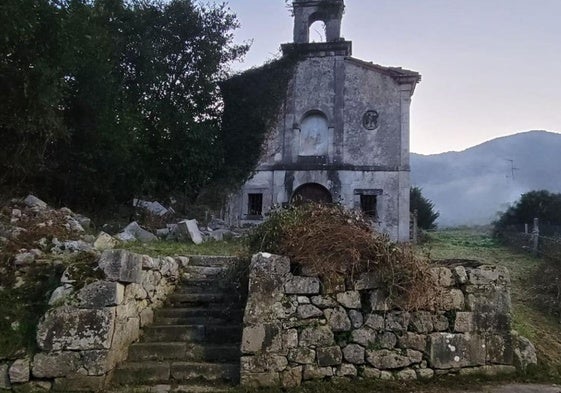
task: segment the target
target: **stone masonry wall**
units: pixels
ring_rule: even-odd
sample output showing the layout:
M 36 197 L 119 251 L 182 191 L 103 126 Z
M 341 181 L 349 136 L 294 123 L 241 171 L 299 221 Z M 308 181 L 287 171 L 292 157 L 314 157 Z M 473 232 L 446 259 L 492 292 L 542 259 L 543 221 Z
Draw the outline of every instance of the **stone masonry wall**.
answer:
M 307 380 L 346 378 L 371 378 L 409 380 L 451 373 L 481 373 L 485 374 L 510 373 L 536 362 L 535 352 L 531 343 L 511 330 L 511 304 L 509 290 L 509 274 L 505 268 L 470 262 L 464 265 L 450 263 L 432 269 L 433 277 L 443 289 L 443 310 L 406 312 L 391 309 L 382 290 L 377 287 L 375 278 L 367 275 L 360 277 L 351 288 L 341 288 L 338 293 L 322 294 L 322 284 L 318 278 L 292 275 L 288 258 L 262 253 L 254 256 L 250 268 L 249 296 L 245 312 L 242 344 L 241 381 L 243 385 L 295 387 Z
M 160 306 L 169 293 L 173 291 L 180 274 L 180 268 L 188 263 L 188 258 L 154 258 L 135 254 L 122 250 L 106 250 L 97 262 L 105 278 L 91 283 L 76 291 L 72 277 L 67 274 L 63 275 L 61 286 L 55 291 L 58 305 L 47 312 L 39 323 L 37 334 L 37 343 L 40 351 L 31 358 L 20 359 L 8 364 L 0 364 L 0 389 L 15 389 L 26 387 L 37 390 L 74 391 L 101 391 L 116 364 L 126 359 L 128 346 L 139 338 L 141 328 L 153 321 L 153 309 Z

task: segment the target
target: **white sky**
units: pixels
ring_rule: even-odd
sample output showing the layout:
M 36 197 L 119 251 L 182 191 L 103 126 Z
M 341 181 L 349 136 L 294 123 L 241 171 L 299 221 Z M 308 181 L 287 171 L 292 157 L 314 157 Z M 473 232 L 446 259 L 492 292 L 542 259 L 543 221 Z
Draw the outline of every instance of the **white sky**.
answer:
M 420 72 L 423 78 L 413 97 L 411 125 L 411 151 L 426 154 L 463 149 L 496 137 L 537 129 L 561 133 L 561 0 L 346 0 L 346 10 L 343 22 L 342 36 L 353 42 L 353 57 L 387 66 L 399 66 Z M 237 70 L 260 65 L 279 54 L 280 43 L 291 42 L 293 22 L 284 0 L 229 0 L 230 7 L 238 16 L 242 27 L 236 34 L 238 41 L 253 40 L 253 45 L 243 64 L 234 65 Z

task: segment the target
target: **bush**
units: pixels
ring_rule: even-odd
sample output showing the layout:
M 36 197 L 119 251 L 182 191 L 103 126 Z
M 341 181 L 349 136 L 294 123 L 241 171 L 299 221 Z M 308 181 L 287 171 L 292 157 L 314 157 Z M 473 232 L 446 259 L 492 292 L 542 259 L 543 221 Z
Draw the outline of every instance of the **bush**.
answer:
M 545 190 L 531 191 L 521 195 L 520 199 L 507 209 L 507 211 L 501 214 L 498 220 L 494 223 L 495 231 L 500 233 L 509 227 L 527 223 L 532 224 L 534 218 L 538 218 L 542 227 L 551 226 L 556 226 L 561 225 L 561 194 L 557 193 L 552 193 Z
M 399 245 L 389 240 L 387 236 L 374 231 L 360 212 L 346 210 L 339 205 L 325 205 L 312 203 L 273 212 L 265 223 L 258 227 L 250 234 L 248 248 L 251 253 L 268 252 L 290 257 L 296 271 L 301 271 L 308 275 L 318 275 L 326 286 L 343 281 L 350 283 L 364 273 L 374 272 L 394 304 L 405 309 L 424 308 L 434 301 L 434 286 L 428 272 L 430 266 L 427 260 L 417 257 L 410 245 Z

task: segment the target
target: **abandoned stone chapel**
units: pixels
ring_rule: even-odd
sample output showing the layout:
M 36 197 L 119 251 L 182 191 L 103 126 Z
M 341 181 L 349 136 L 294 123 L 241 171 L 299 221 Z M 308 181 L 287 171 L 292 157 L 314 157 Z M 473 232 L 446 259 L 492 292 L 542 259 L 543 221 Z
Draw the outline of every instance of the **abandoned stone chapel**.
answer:
M 297 62 L 289 81 L 285 100 L 272 127 L 268 131 L 255 173 L 230 200 L 228 207 L 228 219 L 233 225 L 257 224 L 266 218 L 266 213 L 275 206 L 283 206 L 302 200 L 337 202 L 348 208 L 361 210 L 371 218 L 378 230 L 388 234 L 392 240 L 408 241 L 410 224 L 409 201 L 410 175 L 409 159 L 410 105 L 415 88 L 421 77 L 419 73 L 395 67 L 387 67 L 352 58 L 352 43 L 341 37 L 341 28 L 345 5 L 343 0 L 293 0 L 294 42 L 282 45 L 283 56 L 297 56 Z M 325 24 L 325 42 L 310 42 L 311 25 L 319 21 Z

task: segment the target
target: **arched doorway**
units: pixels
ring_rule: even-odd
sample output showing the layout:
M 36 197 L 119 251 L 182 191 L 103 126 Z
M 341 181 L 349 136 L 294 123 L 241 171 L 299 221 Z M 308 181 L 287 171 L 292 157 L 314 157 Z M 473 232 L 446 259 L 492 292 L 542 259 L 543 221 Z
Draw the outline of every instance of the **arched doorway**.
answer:
M 315 183 L 308 183 L 299 187 L 295 190 L 291 199 L 291 203 L 296 205 L 309 202 L 328 203 L 332 203 L 333 199 L 331 193 L 326 188 L 319 184 Z

